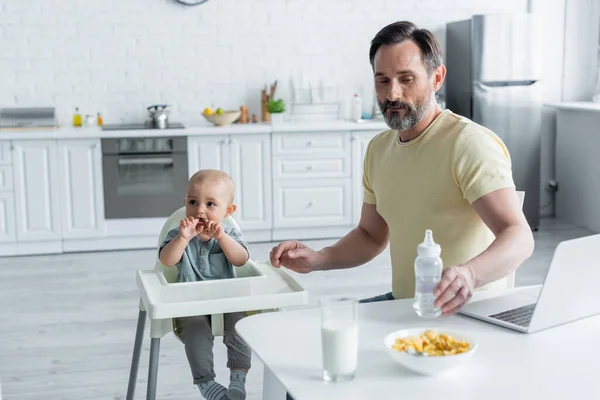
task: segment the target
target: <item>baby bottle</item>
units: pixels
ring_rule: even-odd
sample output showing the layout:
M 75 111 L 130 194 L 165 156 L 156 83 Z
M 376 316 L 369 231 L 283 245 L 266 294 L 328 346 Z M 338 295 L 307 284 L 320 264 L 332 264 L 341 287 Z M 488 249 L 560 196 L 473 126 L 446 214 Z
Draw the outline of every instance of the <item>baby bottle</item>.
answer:
M 434 307 L 435 298 L 433 291 L 440 281 L 443 267 L 443 262 L 440 257 L 441 251 L 440 245 L 434 242 L 431 230 L 426 230 L 424 241 L 418 245 L 417 256 L 414 263 L 415 273 L 415 294 L 413 306 L 416 312 L 420 317 L 427 318 L 435 318 L 441 316 L 441 309 Z

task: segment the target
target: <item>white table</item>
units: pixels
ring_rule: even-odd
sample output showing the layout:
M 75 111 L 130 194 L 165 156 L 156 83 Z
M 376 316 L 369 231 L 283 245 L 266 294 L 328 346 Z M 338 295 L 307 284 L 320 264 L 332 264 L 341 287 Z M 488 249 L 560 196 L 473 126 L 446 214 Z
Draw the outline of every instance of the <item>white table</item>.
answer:
M 474 399 L 526 399 L 530 400 L 547 399 L 600 399 L 600 316 L 588 318 L 528 335 L 516 332 L 459 315 L 435 320 L 420 319 L 414 312 L 410 300 L 397 300 L 377 303 L 359 304 L 359 348 L 357 377 L 350 383 L 324 383 L 321 378 L 320 312 L 317 307 L 248 317 L 238 323 L 235 328 L 265 365 L 263 400 L 284 399 L 286 389 L 296 400 L 365 399 L 397 398 L 402 400 L 419 399 L 469 400 Z M 445 328 L 469 333 L 480 345 L 468 364 L 439 377 L 425 377 L 416 375 L 397 364 L 385 351 L 383 340 L 386 334 L 399 329 L 414 327 Z M 490 296 L 479 292 L 476 296 Z

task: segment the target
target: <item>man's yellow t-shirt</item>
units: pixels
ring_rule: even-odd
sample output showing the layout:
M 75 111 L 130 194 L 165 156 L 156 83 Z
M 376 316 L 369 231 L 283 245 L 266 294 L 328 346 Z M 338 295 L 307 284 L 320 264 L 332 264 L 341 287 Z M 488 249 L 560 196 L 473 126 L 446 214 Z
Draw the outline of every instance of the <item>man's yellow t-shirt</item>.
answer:
M 406 143 L 401 143 L 396 130 L 387 130 L 374 137 L 368 145 L 364 162 L 364 202 L 376 205 L 376 209 L 386 222 L 389 229 L 392 266 L 392 289 L 395 298 L 410 298 L 414 296 L 415 280 L 414 267 L 417 245 L 423 241 L 426 229 L 431 229 L 435 240 L 442 248 L 441 256 L 445 267 L 463 263 L 484 251 L 495 238 L 471 205 L 478 198 L 495 190 L 514 187 L 509 153 L 503 142 L 493 132 L 446 109 L 415 139 Z

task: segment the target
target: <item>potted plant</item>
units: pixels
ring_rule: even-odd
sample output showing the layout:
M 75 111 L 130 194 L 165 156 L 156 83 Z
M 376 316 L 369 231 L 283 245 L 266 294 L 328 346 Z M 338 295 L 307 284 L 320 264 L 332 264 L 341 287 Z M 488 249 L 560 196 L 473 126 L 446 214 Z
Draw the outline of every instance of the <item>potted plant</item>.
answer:
M 276 100 L 269 100 L 266 105 L 267 110 L 271 115 L 271 124 L 279 124 L 283 122 L 283 113 L 285 110 L 285 103 L 281 98 Z

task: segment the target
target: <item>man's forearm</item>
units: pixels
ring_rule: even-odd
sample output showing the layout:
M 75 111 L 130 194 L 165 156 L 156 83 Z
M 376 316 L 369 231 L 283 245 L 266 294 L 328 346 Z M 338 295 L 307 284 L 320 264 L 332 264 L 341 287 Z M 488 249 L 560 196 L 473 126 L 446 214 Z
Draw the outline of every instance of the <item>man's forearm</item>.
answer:
M 383 251 L 387 245 L 387 238 L 385 241 L 374 238 L 365 230 L 359 226 L 354 229 L 332 246 L 322 249 L 319 253 L 324 256 L 323 261 L 318 268 L 324 270 L 349 268 L 361 265 L 371 260 Z
M 528 258 L 531 256 L 534 246 L 533 238 L 529 227 L 525 226 L 510 226 L 501 231 L 489 247 L 483 252 L 469 261 L 463 264 L 471 269 L 474 275 L 475 287 L 479 287 L 503 278 L 512 272 Z

